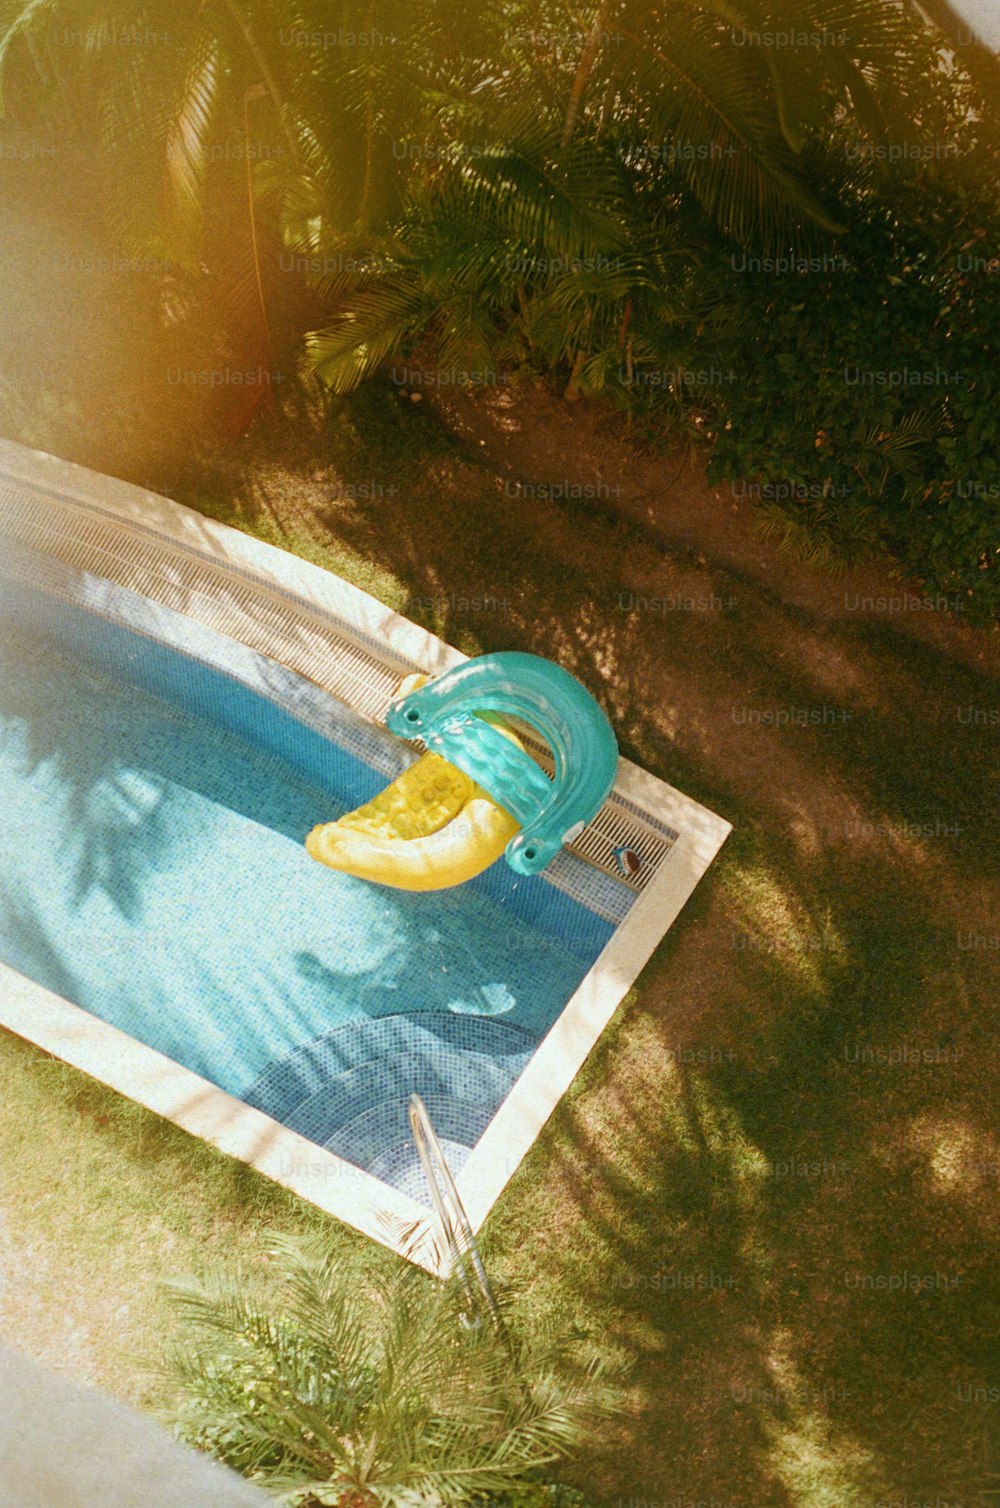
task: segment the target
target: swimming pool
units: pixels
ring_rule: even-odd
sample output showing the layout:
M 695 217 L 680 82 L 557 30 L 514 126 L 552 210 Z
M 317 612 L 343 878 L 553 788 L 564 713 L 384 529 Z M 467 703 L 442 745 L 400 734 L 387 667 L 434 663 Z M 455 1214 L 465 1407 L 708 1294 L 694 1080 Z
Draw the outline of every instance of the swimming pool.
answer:
M 385 771 L 416 756 L 327 697 L 323 734 L 216 667 L 224 651 L 208 630 L 183 635 L 200 659 L 26 585 L 28 562 L 11 553 L 4 570 L 0 656 L 0 776 L 6 815 L 0 830 L 0 957 L 13 967 L 346 1159 L 423 1197 L 419 1166 L 408 1156 L 407 1097 L 414 1089 L 425 1097 L 456 1171 L 613 931 L 612 925 L 540 881 L 516 876 L 505 864 L 457 890 L 418 894 L 385 889 L 318 866 L 304 853 L 304 833 L 371 798 L 385 783 Z M 306 713 L 311 687 L 273 663 L 265 671 Z
M 589 838 L 591 857 L 566 852 L 543 876 L 520 877 L 501 861 L 466 885 L 431 894 L 388 890 L 315 865 L 301 845 L 307 831 L 369 799 L 416 756 L 372 717 L 399 673 L 455 653 L 351 589 L 321 624 L 332 652 L 314 673 L 322 680 L 343 642 L 364 672 L 341 696 L 302 672 L 298 628 L 317 607 L 289 587 L 327 592 L 327 574 L 199 519 L 197 546 L 177 540 L 196 516 L 165 502 L 131 488 L 100 478 L 100 499 L 80 503 L 93 475 L 0 443 L 0 503 L 0 535 L 0 778 L 6 815 L 0 829 L 0 956 L 9 978 L 36 986 L 0 1020 L 215 1141 L 384 1240 L 357 1208 L 374 1197 L 398 1222 L 429 1204 L 406 1115 L 410 1092 L 422 1094 L 477 1227 L 651 949 L 725 835 L 726 824 L 674 792 L 668 813 L 704 814 L 710 835 L 692 859 L 677 829 L 636 803 L 653 778 L 627 772 Z M 625 830 L 650 859 L 648 889 L 617 877 L 602 855 Z M 261 653 L 259 632 L 211 626 L 236 596 L 256 604 L 280 655 Z M 190 585 L 207 539 L 234 555 L 209 594 Z M 150 555 L 153 538 L 174 550 L 136 591 L 136 561 Z M 653 870 L 661 855 L 675 861 L 669 893 Z M 278 608 L 297 628 L 292 642 L 278 633 Z

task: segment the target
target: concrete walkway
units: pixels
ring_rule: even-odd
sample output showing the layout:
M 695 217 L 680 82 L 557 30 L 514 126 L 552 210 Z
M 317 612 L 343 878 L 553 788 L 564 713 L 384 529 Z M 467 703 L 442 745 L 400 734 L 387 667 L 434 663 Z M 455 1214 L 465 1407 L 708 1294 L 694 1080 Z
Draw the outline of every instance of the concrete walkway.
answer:
M 0 1347 L 0 1508 L 263 1508 L 274 1501 L 224 1468 L 177 1443 L 157 1425 L 103 1393 L 78 1386 L 46 1370 L 8 1347 Z

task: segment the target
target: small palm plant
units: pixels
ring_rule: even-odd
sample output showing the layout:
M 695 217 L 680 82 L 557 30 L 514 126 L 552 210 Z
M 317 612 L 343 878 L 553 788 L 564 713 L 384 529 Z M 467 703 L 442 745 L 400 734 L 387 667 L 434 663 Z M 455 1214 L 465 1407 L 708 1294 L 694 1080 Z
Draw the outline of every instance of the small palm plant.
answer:
M 182 1384 L 184 1399 L 176 1418 L 183 1437 L 271 1491 L 290 1508 L 459 1508 L 466 1504 L 517 1504 L 579 1501 L 576 1495 L 552 1496 L 540 1482 L 615 1405 L 599 1364 L 573 1362 L 578 1341 L 532 1329 L 521 1334 L 510 1311 L 502 1329 L 464 1322 L 461 1284 L 435 1282 L 412 1269 L 394 1272 L 363 1288 L 334 1256 L 314 1244 L 278 1237 L 269 1249 L 279 1268 L 282 1296 L 276 1309 L 261 1306 L 238 1276 L 170 1285 L 191 1338 L 170 1358 L 169 1373 Z

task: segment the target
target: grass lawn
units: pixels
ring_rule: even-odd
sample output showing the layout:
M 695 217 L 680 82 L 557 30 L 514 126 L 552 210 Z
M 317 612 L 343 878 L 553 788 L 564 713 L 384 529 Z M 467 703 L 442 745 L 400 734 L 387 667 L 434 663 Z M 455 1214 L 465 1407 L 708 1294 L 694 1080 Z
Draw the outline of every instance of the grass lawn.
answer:
M 735 832 L 496 1208 L 482 1241 L 492 1271 L 525 1287 L 528 1311 L 557 1310 L 589 1332 L 627 1376 L 628 1415 L 589 1447 L 569 1476 L 601 1502 L 874 1508 L 881 1503 L 986 1504 L 1000 1498 L 997 1205 L 1000 1177 L 995 1006 L 1000 936 L 996 642 L 912 613 L 847 611 L 844 587 L 789 574 L 760 543 L 738 555 L 707 492 L 683 529 L 671 488 L 698 502 L 699 475 L 676 460 L 643 460 L 645 486 L 624 482 L 612 507 L 554 481 L 593 478 L 593 458 L 534 458 L 540 492 L 512 484 L 503 446 L 517 443 L 517 407 L 485 439 L 469 427 L 446 428 L 433 413 L 373 387 L 322 427 L 264 428 L 234 450 L 151 479 L 177 499 L 327 565 L 467 650 L 522 648 L 557 658 L 601 694 L 626 754 L 733 821 Z M 9 1037 L 0 1037 L 0 1290 L 6 1290 L 0 1334 L 130 1399 L 158 1400 L 146 1366 L 169 1341 L 159 1279 L 240 1257 L 269 1279 L 261 1255 L 266 1229 L 325 1228 L 360 1276 L 391 1257 L 252 1174 Z M 628 476 L 629 457 L 612 426 L 600 441 L 604 473 Z

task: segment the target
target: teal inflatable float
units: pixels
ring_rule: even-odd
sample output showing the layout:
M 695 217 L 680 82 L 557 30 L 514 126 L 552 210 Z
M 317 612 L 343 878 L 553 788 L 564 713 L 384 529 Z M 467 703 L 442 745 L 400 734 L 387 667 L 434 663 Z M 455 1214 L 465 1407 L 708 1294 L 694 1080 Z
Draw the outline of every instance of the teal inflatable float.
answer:
M 613 787 L 619 754 L 611 725 L 595 699 L 570 673 L 544 658 L 520 652 L 503 652 L 474 658 L 393 700 L 386 717 L 387 728 L 402 738 L 421 738 L 428 749 L 465 774 L 520 826 L 503 851 L 507 862 L 518 874 L 537 874 L 593 819 Z M 538 733 L 551 750 L 555 768 L 551 781 L 523 748 L 501 727 L 507 718 L 520 720 Z

